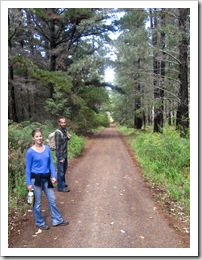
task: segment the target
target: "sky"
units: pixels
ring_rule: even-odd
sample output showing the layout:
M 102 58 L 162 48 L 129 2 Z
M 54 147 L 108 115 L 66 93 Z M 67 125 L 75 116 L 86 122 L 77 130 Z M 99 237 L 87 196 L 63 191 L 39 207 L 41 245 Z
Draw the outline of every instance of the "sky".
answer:
M 105 81 L 111 83 L 113 83 L 114 79 L 114 75 L 115 75 L 114 69 L 108 67 L 105 71 Z

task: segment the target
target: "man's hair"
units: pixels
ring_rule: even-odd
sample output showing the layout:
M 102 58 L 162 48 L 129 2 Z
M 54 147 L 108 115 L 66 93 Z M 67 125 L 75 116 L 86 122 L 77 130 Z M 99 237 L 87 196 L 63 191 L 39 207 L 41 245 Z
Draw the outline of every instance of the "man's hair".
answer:
M 58 120 L 58 122 L 59 124 L 61 119 L 65 119 L 66 123 L 67 121 L 66 117 L 60 117 Z

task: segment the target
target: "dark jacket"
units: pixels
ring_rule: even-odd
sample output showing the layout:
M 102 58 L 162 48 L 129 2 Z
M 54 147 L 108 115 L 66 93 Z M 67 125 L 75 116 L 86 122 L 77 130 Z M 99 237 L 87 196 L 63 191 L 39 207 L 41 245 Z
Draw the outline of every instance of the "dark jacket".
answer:
M 68 152 L 67 147 L 69 138 L 67 137 L 67 133 L 66 129 L 64 129 L 60 127 L 57 129 L 59 130 L 63 133 L 63 137 L 59 131 L 57 131 L 55 132 L 55 136 L 56 152 L 56 157 L 60 160 L 67 158 L 68 154 Z

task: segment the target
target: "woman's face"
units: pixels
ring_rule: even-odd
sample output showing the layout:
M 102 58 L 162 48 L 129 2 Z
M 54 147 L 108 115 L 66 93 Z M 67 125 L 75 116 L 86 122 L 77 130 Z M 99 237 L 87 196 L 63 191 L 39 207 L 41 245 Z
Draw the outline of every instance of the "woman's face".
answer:
M 34 135 L 33 140 L 35 144 L 40 144 L 38 145 L 42 144 L 43 140 L 43 138 L 41 132 L 36 132 Z

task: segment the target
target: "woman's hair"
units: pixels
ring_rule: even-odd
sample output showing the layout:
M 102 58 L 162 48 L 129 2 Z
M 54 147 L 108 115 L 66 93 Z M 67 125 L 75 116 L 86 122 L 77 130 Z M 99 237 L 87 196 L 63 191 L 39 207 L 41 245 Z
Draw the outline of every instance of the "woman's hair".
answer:
M 38 132 L 42 133 L 40 128 L 37 128 L 33 129 L 31 136 L 32 135 L 33 138 L 37 132 Z

